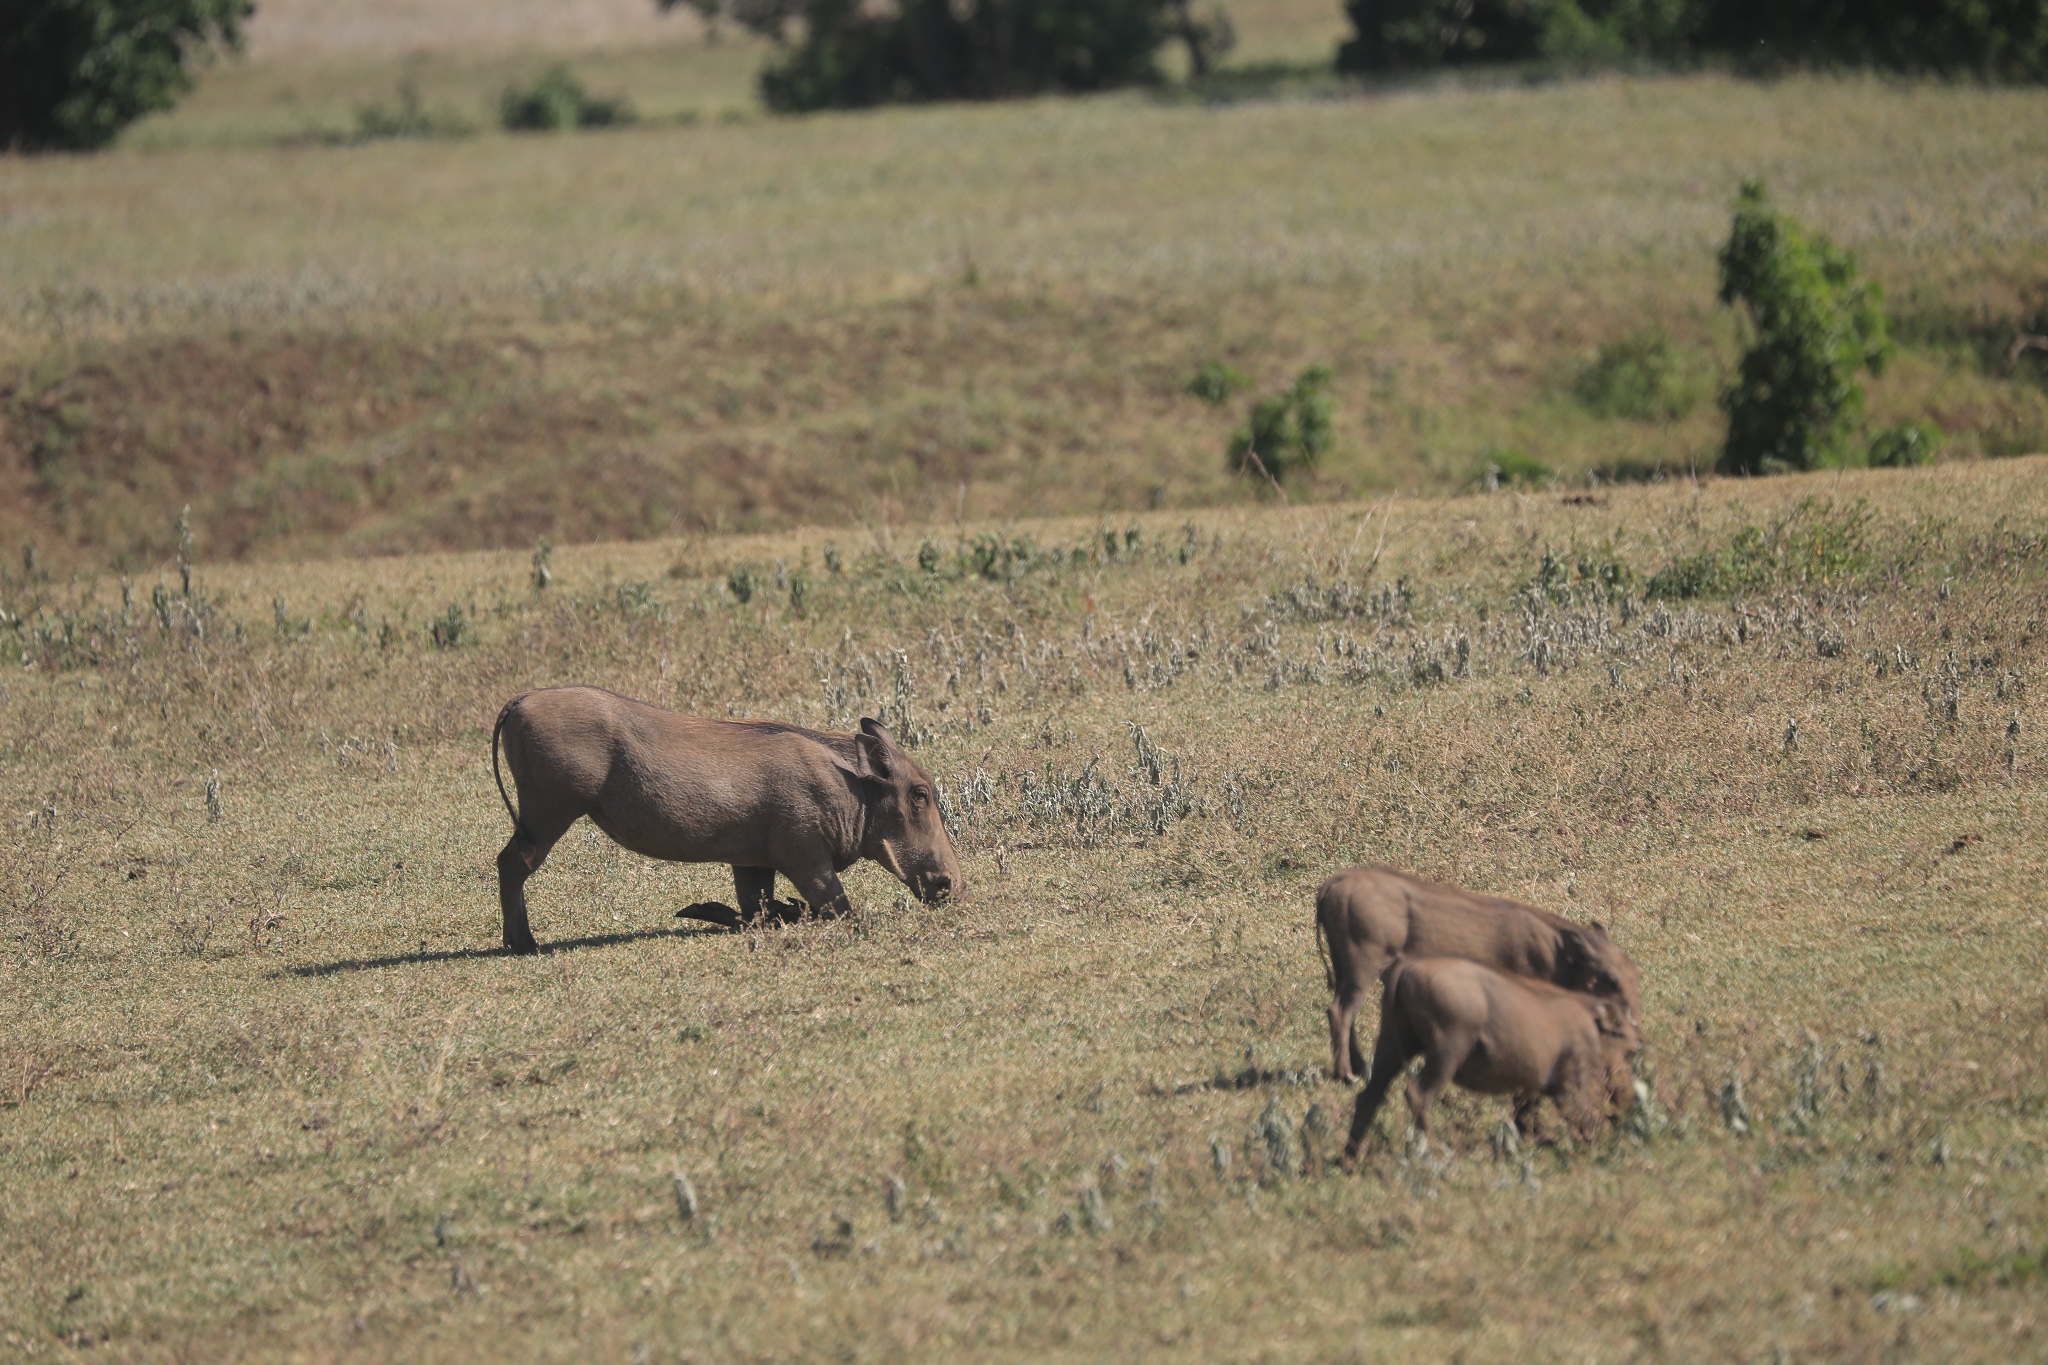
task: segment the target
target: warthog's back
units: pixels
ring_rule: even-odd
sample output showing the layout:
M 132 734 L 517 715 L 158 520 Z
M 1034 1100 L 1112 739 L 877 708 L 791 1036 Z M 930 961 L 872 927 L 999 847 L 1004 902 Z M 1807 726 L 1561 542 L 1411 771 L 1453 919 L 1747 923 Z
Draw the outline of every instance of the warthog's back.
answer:
M 1559 934 L 1577 928 L 1558 915 L 1514 901 L 1435 883 L 1382 867 L 1364 866 L 1338 873 L 1325 882 L 1317 897 L 1318 915 L 1335 951 L 1339 939 L 1362 946 L 1370 944 L 1415 957 L 1464 957 L 1527 975 L 1548 976 Z
M 1399 960 L 1389 973 L 1384 1013 L 1398 1016 L 1419 1038 L 1465 1035 L 1476 1043 L 1455 1079 L 1461 1086 L 1483 1092 L 1540 1091 L 1551 1084 L 1561 1061 L 1571 1056 L 1593 1057 L 1601 1045 L 1594 998 L 1541 981 L 1516 976 L 1464 958 L 1435 957 Z

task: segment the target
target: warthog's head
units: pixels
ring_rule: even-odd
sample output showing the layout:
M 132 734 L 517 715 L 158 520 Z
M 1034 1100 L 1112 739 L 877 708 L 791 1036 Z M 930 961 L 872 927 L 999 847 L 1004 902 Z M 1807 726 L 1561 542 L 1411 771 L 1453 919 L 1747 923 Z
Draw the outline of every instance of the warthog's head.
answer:
M 1605 1069 L 1604 1088 L 1611 1111 L 1617 1115 L 1625 1113 L 1634 1105 L 1634 1074 L 1631 1060 L 1643 1047 L 1643 1036 L 1632 1009 L 1615 999 L 1599 999 L 1594 1003 L 1593 1018 L 1600 1037 L 1602 1060 Z
M 874 719 L 862 719 L 857 737 L 858 768 L 867 815 L 862 855 L 884 866 L 926 903 L 965 898 L 966 885 L 952 844 L 940 816 L 936 787 L 929 775 L 898 746 L 889 731 Z
M 1640 975 L 1637 965 L 1608 935 L 1601 924 L 1595 922 L 1587 925 L 1576 925 L 1564 933 L 1559 946 L 1559 983 L 1573 989 L 1615 1000 L 1622 1005 L 1631 1024 L 1640 1017 L 1639 989 Z

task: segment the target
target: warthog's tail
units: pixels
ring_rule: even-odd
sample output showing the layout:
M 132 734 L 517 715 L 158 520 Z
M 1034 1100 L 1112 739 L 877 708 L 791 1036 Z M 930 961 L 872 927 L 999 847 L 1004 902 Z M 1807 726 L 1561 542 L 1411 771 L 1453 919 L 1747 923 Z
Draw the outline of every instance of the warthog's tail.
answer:
M 500 741 L 503 729 L 518 699 L 514 699 L 502 709 L 495 723 L 491 743 L 494 779 L 507 810 L 512 819 L 516 835 L 530 838 L 520 817 L 510 798 L 503 781 L 499 758 Z

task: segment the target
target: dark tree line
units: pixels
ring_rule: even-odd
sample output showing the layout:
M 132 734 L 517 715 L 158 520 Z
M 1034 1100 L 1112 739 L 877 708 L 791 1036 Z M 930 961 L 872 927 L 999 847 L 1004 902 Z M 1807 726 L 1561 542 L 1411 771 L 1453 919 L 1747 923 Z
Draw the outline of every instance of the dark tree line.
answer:
M 2015 81 L 2048 79 L 2048 0 L 1343 0 L 1354 31 L 1336 55 L 1339 70 L 1364 73 L 1540 59 L 1689 61 L 1709 57 L 1765 66 L 1858 65 Z M 769 107 L 786 111 L 1088 91 L 1157 82 L 1161 49 L 1180 43 L 1199 78 L 1232 43 L 1229 20 L 1206 0 L 1127 0 L 655 0 L 664 9 L 687 5 L 714 26 L 727 21 L 772 38 L 779 48 L 760 76 Z M 239 45 L 252 0 L 5 0 L 0 6 L 0 150 L 87 149 L 105 145 L 130 121 L 170 104 L 189 87 L 194 56 Z
M 1889 70 L 2037 81 L 2048 75 L 2048 0 L 1346 0 L 1354 35 L 1339 51 L 1339 70 L 1373 72 L 1559 57 L 1639 56 L 1667 60 L 1716 56 L 1769 66 L 1870 66 Z

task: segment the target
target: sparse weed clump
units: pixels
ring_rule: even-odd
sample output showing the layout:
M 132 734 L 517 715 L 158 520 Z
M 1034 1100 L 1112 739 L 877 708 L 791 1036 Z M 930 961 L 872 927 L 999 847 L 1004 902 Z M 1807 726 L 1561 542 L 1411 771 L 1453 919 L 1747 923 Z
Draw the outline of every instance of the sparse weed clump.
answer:
M 410 74 L 399 82 L 395 104 L 375 102 L 357 107 L 353 142 L 400 139 L 452 138 L 470 136 L 476 131 L 473 125 L 452 111 L 427 108 L 414 78 Z

